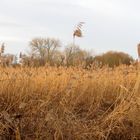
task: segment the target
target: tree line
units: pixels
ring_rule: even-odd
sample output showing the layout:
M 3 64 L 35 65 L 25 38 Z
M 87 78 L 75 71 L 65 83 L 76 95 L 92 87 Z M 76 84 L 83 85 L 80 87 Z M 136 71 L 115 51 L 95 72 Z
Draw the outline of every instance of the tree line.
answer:
M 74 43 L 66 45 L 64 49 L 63 50 L 61 49 L 62 45 L 61 41 L 57 39 L 53 38 L 34 38 L 29 42 L 29 46 L 30 50 L 28 53 L 23 53 L 21 52 L 19 56 L 19 61 L 17 62 L 18 59 L 17 56 L 10 54 L 4 54 L 5 46 L 4 44 L 1 45 L 0 54 L 0 64 L 4 66 L 16 65 L 29 66 L 36 67 L 48 65 L 53 66 L 68 66 L 66 67 L 73 66 L 81 66 L 85 68 L 91 67 L 92 66 L 101 67 L 105 65 L 107 65 L 110 67 L 118 66 L 122 64 L 130 65 L 134 60 L 130 55 L 122 52 L 116 52 L 110 51 L 106 53 L 99 55 L 95 56 L 90 52 L 82 49 L 77 45 L 74 44 Z

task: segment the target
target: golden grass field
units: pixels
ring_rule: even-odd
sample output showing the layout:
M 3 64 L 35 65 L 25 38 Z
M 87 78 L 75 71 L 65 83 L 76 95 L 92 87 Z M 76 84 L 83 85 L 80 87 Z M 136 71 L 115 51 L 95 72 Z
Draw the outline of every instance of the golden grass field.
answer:
M 62 67 L 58 68 L 53 67 L 31 68 L 0 68 L 0 140 L 139 140 L 140 138 L 140 76 L 138 70 L 133 66 L 128 67 L 126 66 L 122 66 L 112 69 L 105 67 L 101 69 L 92 70 L 92 69 L 87 70 L 80 68 L 66 68 Z

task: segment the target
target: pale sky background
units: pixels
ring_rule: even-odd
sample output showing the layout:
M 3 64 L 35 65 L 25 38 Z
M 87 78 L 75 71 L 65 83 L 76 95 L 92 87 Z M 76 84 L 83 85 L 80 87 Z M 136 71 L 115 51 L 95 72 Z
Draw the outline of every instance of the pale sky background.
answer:
M 29 42 L 32 38 L 37 37 L 52 37 L 57 38 L 61 40 L 64 46 L 72 42 L 72 32 L 75 26 L 78 22 L 83 21 L 87 23 L 83 27 L 84 38 L 76 39 L 76 43 L 80 45 L 81 48 L 89 50 L 93 50 L 96 54 L 104 52 L 111 50 L 122 51 L 128 53 L 136 58 L 137 56 L 137 45 L 140 41 L 140 0 L 0 0 L 0 43 L 5 42 L 6 46 L 6 52 L 11 53 L 17 54 L 21 51 L 26 51 L 28 48 Z

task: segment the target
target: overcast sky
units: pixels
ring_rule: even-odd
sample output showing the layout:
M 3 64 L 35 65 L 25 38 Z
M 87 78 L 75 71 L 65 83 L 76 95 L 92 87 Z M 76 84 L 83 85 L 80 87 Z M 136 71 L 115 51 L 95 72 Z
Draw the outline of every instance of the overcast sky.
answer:
M 35 37 L 52 37 L 57 38 L 61 40 L 64 46 L 72 42 L 72 32 L 75 26 L 78 22 L 83 21 L 86 23 L 83 27 L 84 38 L 76 38 L 76 43 L 80 45 L 80 47 L 84 49 L 93 50 L 96 54 L 104 52 L 111 50 L 123 51 L 128 53 L 134 57 L 137 57 L 137 50 L 136 46 L 140 41 L 140 0 L 0 0 L 0 43 L 5 42 L 7 47 L 5 52 L 12 53 L 17 53 L 21 51 L 26 51 L 30 40 Z

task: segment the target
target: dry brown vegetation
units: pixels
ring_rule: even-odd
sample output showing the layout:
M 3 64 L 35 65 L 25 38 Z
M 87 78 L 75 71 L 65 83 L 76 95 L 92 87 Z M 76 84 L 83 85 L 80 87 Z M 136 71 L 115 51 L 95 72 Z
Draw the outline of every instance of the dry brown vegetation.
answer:
M 66 68 L 62 67 L 58 68 L 53 67 L 31 68 L 0 68 L 0 140 L 51 140 L 132 140 L 136 140 L 140 139 L 140 88 L 140 76 L 137 69 L 133 66 L 128 67 L 126 66 L 121 66 L 115 69 L 105 68 L 93 70 L 93 69 L 86 70 L 81 68 Z

